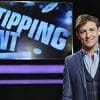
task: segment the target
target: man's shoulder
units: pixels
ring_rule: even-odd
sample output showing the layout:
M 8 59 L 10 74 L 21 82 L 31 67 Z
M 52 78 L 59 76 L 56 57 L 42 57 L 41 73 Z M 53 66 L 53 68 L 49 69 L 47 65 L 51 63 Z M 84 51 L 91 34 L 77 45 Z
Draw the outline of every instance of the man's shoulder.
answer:
M 65 58 L 65 63 L 67 61 L 68 62 L 72 62 L 76 61 L 77 57 L 80 53 L 80 51 L 78 51 L 74 53 L 73 54 L 66 57 Z

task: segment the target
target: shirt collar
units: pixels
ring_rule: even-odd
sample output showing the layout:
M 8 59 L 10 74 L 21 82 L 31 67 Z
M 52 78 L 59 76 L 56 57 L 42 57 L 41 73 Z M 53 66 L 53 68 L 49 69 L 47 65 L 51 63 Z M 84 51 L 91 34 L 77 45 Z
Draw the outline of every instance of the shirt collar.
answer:
M 88 52 L 82 48 L 81 50 L 83 55 L 88 55 Z M 95 53 L 99 54 L 99 47 L 95 50 L 94 54 Z

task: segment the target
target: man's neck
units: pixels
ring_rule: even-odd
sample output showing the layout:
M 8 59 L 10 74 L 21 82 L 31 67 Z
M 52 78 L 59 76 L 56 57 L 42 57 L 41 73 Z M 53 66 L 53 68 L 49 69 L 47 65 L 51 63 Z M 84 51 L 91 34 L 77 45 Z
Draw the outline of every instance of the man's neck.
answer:
M 96 44 L 94 47 L 90 48 L 85 48 L 83 47 L 84 50 L 88 52 L 92 60 L 94 59 L 94 53 L 97 49 L 99 46 L 99 44 Z

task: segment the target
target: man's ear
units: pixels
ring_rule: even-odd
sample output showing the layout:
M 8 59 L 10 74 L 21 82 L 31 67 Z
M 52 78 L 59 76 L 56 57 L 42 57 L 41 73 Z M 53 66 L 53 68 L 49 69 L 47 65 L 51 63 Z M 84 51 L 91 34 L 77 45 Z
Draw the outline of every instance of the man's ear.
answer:
M 76 35 L 79 40 L 80 40 L 80 37 L 78 32 L 76 32 Z
M 100 26 L 98 29 L 98 34 L 100 37 Z

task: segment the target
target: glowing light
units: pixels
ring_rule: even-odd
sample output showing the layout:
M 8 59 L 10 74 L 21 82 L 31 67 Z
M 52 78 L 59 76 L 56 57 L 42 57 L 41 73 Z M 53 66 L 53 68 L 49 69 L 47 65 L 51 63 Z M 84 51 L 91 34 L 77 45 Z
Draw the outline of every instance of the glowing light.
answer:
M 50 3 L 47 5 L 42 9 L 42 13 L 47 13 L 51 11 L 56 7 L 57 7 L 58 3 L 52 3 L 54 2 Z
M 51 74 L 55 73 L 58 74 L 62 74 L 64 69 L 64 65 L 0 65 L 0 74 Z
M 11 7 L 12 6 L 16 5 L 16 2 L 12 1 L 10 3 Z
M 67 11 L 66 16 L 67 17 L 72 17 L 72 11 Z
M 40 8 L 43 8 L 43 5 L 39 5 Z
M 0 80 L 0 84 L 62 84 L 63 82 L 63 80 L 61 79 L 39 79 L 31 80 L 27 79 L 29 80 Z
M 16 59 L 31 59 L 32 57 L 31 52 L 19 52 L 17 53 L 0 53 L 0 59 L 13 59 L 11 58 Z
M 72 23 L 72 11 L 67 11 L 66 15 L 64 16 L 66 16 L 65 21 L 65 22 L 67 25 L 71 25 Z
M 35 3 L 31 1 L 26 1 L 28 2 L 25 2 L 24 6 L 26 6 L 30 7 L 35 5 Z
M 37 48 L 33 49 L 33 51 L 34 53 L 39 55 L 40 54 L 42 53 L 41 49 Z

